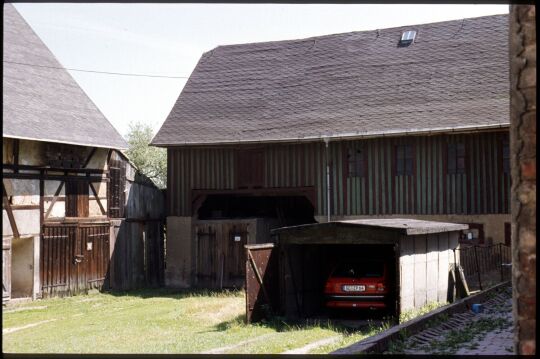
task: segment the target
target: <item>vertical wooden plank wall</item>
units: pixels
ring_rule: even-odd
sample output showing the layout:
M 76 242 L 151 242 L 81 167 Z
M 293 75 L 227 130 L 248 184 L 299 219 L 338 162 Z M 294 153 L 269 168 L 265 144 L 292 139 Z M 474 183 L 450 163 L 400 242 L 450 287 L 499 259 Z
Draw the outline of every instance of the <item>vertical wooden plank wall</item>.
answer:
M 482 214 L 509 213 L 510 175 L 502 172 L 502 141 L 508 139 L 507 131 L 468 134 L 400 137 L 330 142 L 329 155 L 331 170 L 331 214 L 340 216 L 353 215 L 419 214 L 424 215 L 451 214 Z M 214 148 L 168 148 L 168 194 L 167 203 L 170 216 L 191 216 L 190 191 L 194 189 L 219 189 L 230 190 L 236 188 L 236 148 L 230 147 Z M 296 144 L 264 144 L 265 188 L 315 187 L 317 191 L 317 215 L 326 215 L 326 155 L 323 142 Z M 447 143 L 464 143 L 466 151 L 466 171 L 462 174 L 448 174 L 446 170 Z M 414 158 L 413 175 L 395 175 L 395 145 L 412 144 Z M 347 151 L 349 147 L 363 149 L 365 177 L 347 177 Z

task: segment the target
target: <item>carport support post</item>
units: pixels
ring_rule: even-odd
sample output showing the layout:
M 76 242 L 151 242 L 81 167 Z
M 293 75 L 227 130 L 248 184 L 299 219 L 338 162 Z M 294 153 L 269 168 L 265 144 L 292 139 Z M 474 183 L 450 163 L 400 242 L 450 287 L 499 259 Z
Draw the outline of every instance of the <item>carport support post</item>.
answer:
M 323 137 L 323 140 L 325 144 L 326 164 L 326 179 L 327 201 L 327 222 L 330 222 L 331 218 L 330 209 L 331 211 L 331 204 L 330 199 L 331 195 L 330 182 L 330 175 L 329 154 L 329 141 L 330 141 L 329 137 Z

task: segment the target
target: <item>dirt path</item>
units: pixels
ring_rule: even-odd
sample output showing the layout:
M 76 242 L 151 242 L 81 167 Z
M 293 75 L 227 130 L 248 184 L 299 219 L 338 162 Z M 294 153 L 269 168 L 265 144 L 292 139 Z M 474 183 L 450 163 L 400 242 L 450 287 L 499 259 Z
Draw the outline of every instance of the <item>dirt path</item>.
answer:
M 25 326 L 10 328 L 3 329 L 2 334 L 8 334 L 19 331 L 25 329 L 33 327 L 44 324 L 50 322 L 58 320 L 56 319 L 48 319 L 50 320 L 46 320 L 38 322 L 25 325 Z
M 310 352 L 312 350 L 321 346 L 330 344 L 335 342 L 341 339 L 343 337 L 339 336 L 334 336 L 336 337 L 325 338 L 311 343 L 307 345 L 300 348 L 289 350 L 282 353 L 280 354 L 306 354 Z
M 222 354 L 228 351 L 245 345 L 262 339 L 270 336 L 274 334 L 275 333 L 271 333 L 263 335 L 257 337 L 240 342 L 232 345 L 216 348 L 206 351 L 199 353 L 202 354 Z
M 17 308 L 3 311 L 3 314 L 13 313 L 16 312 L 25 311 L 38 310 L 42 310 L 47 308 L 47 306 L 36 306 L 32 307 L 22 308 Z

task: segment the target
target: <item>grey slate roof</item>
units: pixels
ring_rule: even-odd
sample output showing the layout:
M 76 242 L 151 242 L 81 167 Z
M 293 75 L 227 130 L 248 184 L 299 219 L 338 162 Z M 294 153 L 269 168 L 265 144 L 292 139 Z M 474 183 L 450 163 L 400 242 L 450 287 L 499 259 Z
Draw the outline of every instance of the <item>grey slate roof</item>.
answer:
M 61 68 L 62 66 L 51 52 L 11 4 L 4 4 L 3 79 L 3 136 L 7 137 L 66 143 L 89 146 L 122 149 L 127 148 L 127 143 L 88 97 L 66 70 L 23 65 L 28 64 Z
M 335 221 L 294 226 L 280 228 L 272 230 L 272 233 L 279 233 L 294 230 L 299 230 L 336 225 L 383 228 L 389 230 L 394 230 L 406 235 L 414 235 L 446 232 L 464 230 L 470 227 L 466 224 L 452 223 L 411 219 L 405 218 L 393 218 L 379 219 L 367 219 L 349 220 Z
M 203 55 L 166 120 L 152 143 L 157 146 L 219 143 L 312 140 L 326 136 L 347 138 L 461 129 L 507 127 L 509 123 L 509 105 L 508 14 L 378 30 L 329 35 L 299 40 L 220 46 Z M 417 30 L 416 42 L 407 47 L 396 46 L 403 30 Z

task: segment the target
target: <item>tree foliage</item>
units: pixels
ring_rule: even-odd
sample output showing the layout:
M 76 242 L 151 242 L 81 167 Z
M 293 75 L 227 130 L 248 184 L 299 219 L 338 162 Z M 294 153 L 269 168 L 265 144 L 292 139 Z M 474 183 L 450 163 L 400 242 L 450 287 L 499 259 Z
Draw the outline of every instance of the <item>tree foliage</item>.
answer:
M 152 128 L 148 125 L 139 122 L 130 124 L 130 128 L 127 136 L 127 140 L 129 147 L 126 154 L 139 170 L 143 174 L 149 178 L 160 188 L 166 188 L 166 174 L 167 168 L 166 149 L 157 147 L 149 146 L 154 134 Z

